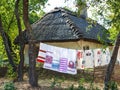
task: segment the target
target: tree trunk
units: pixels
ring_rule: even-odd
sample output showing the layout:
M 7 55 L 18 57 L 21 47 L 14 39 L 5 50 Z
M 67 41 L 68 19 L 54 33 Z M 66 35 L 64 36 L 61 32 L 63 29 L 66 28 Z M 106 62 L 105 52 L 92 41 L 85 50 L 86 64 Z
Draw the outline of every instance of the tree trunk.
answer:
M 16 68 L 17 69 L 13 61 L 15 56 L 13 55 L 15 55 L 12 49 L 11 41 L 10 40 L 8 34 L 7 36 L 7 32 L 6 34 L 3 29 L 2 24 L 1 15 L 0 17 L 0 31 L 3 41 L 5 48 L 9 61 L 9 63 L 10 63 L 12 67 L 14 72 L 16 72 Z
M 120 31 L 117 37 L 117 39 L 115 43 L 115 44 L 111 58 L 110 62 L 107 68 L 104 82 L 105 86 L 105 90 L 109 90 L 109 83 L 114 69 L 115 63 L 117 58 L 118 52 L 120 41 Z
M 19 42 L 20 50 L 19 54 L 20 56 L 20 61 L 18 67 L 18 81 L 23 81 L 23 75 L 24 61 L 24 46 L 25 46 L 23 37 L 22 32 L 21 23 L 19 13 L 19 8 L 18 10 L 19 6 L 19 1 L 21 0 L 16 0 L 15 5 L 15 14 L 17 22 L 17 24 L 19 32 L 19 36 L 20 44 Z
M 24 64 L 24 49 L 25 45 L 23 44 L 24 45 L 20 45 L 20 52 L 19 53 L 20 57 L 20 61 L 18 67 L 18 81 L 23 81 L 23 76 L 24 72 L 23 74 Z
M 23 17 L 25 26 L 28 31 L 29 35 L 28 33 L 29 37 L 29 82 L 32 87 L 37 87 L 38 85 L 37 77 L 36 70 L 35 65 L 36 67 L 35 53 L 35 44 L 33 40 L 32 31 L 32 29 L 29 23 L 28 12 L 28 0 L 23 0 Z

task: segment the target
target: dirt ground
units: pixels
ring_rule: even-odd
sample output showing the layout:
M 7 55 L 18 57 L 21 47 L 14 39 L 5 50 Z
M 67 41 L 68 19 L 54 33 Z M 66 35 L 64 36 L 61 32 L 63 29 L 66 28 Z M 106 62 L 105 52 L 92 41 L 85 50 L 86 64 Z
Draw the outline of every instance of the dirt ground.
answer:
M 59 84 L 59 83 L 54 86 L 56 87 L 51 87 L 52 81 L 54 80 L 50 79 L 43 79 L 45 80 L 40 80 L 38 81 L 39 87 L 36 88 L 32 88 L 29 84 L 28 80 L 25 80 L 21 82 L 15 82 L 14 84 L 16 89 L 19 90 L 63 90 L 71 86 L 71 85 L 75 85 L 73 86 L 76 87 L 78 86 L 78 83 L 74 81 L 68 81 L 70 80 L 62 82 L 60 87 L 58 84 Z M 7 82 L 9 82 L 13 80 L 9 80 L 6 78 L 0 78 L 0 90 L 4 90 L 3 87 L 4 89 L 4 84 Z M 103 90 L 102 87 L 103 89 L 103 84 L 99 83 L 97 83 L 93 85 L 95 85 L 95 86 L 102 90 Z M 90 83 L 84 83 L 85 88 L 86 87 L 90 87 Z
M 20 82 L 14 82 L 14 85 L 17 90 L 65 90 L 67 88 L 72 87 L 70 86 L 74 85 L 74 87 L 78 87 L 80 81 L 81 82 L 82 82 L 85 88 L 86 86 L 87 88 L 91 87 L 91 85 L 90 81 L 94 80 L 93 79 L 93 75 L 91 74 L 91 70 L 89 74 L 89 72 L 85 72 L 79 71 L 77 75 L 73 75 L 65 74 L 60 73 L 49 70 L 43 69 L 44 68 L 39 68 L 37 73 L 38 73 L 39 78 L 38 83 L 39 87 L 35 88 L 32 88 L 29 84 L 28 75 L 26 72 L 24 75 L 24 81 Z M 103 90 L 104 85 L 103 84 L 103 78 L 99 77 L 99 78 L 97 77 L 93 84 L 94 86 L 95 87 L 100 88 L 98 89 Z M 4 77 L 0 77 L 0 90 L 4 90 L 3 87 L 4 89 L 4 84 L 7 82 L 13 81 L 13 79 L 8 78 Z M 120 66 L 116 66 L 115 69 L 113 77 L 114 80 L 120 82 L 119 75 L 120 77 Z M 84 81 L 80 80 L 84 78 L 85 79 Z M 120 90 L 120 88 L 118 85 L 118 90 Z M 103 73 L 102 74 L 103 76 Z
M 24 75 L 24 81 L 20 82 L 14 82 L 14 85 L 17 90 L 65 90 L 67 88 L 72 87 L 70 86 L 74 85 L 74 87 L 78 87 L 79 83 L 78 83 L 80 76 L 79 77 L 80 73 L 79 75 L 74 75 L 76 76 L 72 75 L 59 73 L 53 71 L 47 70 L 45 70 L 41 68 L 38 73 L 39 74 L 39 78 L 38 83 L 39 87 L 35 88 L 32 88 L 29 84 L 28 75 L 26 72 Z M 9 82 L 14 80 L 9 78 L 3 77 L 1 77 L 0 80 L 0 90 L 5 90 L 3 89 L 6 82 Z M 95 83 L 94 85 L 98 87 L 102 90 L 103 86 L 101 83 Z M 89 83 L 84 83 L 84 81 L 82 82 L 85 87 L 90 87 L 90 83 L 88 82 Z M 86 79 L 89 80 L 90 80 L 90 78 Z

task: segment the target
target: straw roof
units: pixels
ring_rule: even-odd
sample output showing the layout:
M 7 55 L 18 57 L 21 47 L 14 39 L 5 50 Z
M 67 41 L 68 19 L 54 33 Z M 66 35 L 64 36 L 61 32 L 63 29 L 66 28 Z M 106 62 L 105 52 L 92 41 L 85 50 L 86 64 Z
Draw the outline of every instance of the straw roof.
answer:
M 85 18 L 81 16 L 82 17 L 78 17 L 75 15 L 70 11 L 66 10 L 62 8 L 55 8 L 55 9 L 48 13 L 39 20 L 30 26 L 32 26 L 32 32 L 34 39 L 36 42 L 47 41 L 47 42 L 52 41 L 71 41 L 78 40 L 82 39 L 87 40 L 98 42 L 99 42 L 98 37 L 100 37 L 102 38 L 105 32 L 103 31 L 107 31 L 106 29 L 97 23 L 93 24 L 94 23 L 89 23 L 89 21 Z M 23 30 L 24 38 L 25 43 L 28 43 L 28 33 L 26 29 L 24 32 Z M 19 36 L 17 36 L 14 42 L 16 44 L 20 43 L 19 42 Z M 104 41 L 108 42 L 110 41 L 106 40 Z

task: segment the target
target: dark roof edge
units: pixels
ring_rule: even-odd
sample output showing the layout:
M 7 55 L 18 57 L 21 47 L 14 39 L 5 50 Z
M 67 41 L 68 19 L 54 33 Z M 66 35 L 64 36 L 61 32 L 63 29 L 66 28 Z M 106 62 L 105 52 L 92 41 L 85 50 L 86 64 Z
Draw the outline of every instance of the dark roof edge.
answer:
M 105 45 L 105 43 L 101 43 L 103 42 L 93 39 L 83 38 L 82 40 L 91 42 L 95 42 L 100 44 Z M 113 46 L 112 43 L 108 42 L 106 44 L 110 45 L 108 46 Z
M 78 39 L 71 39 L 67 40 L 69 39 L 65 40 L 33 40 L 34 43 L 38 43 L 42 42 L 46 43 L 44 42 L 51 42 L 49 43 L 56 42 L 75 42 L 80 40 L 92 42 L 101 44 L 105 45 L 99 41 L 92 39 L 84 38 L 80 38 Z M 109 46 L 113 46 L 111 43 L 107 43 Z M 28 44 L 28 42 L 27 42 L 24 44 Z M 17 44 L 20 42 L 16 43 Z

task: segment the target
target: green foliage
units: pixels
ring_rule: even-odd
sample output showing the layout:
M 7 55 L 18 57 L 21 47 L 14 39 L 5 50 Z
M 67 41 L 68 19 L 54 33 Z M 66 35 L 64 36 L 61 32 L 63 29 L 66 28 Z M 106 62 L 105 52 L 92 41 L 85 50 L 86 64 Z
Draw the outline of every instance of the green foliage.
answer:
M 116 38 L 118 33 L 118 29 L 117 31 L 114 27 L 109 29 L 110 35 L 110 39 L 113 43 Z
M 50 87 L 53 88 L 55 87 L 56 83 L 55 78 L 53 82 L 52 82 Z
M 83 84 L 85 81 L 85 79 L 84 78 L 80 78 L 79 82 L 78 82 L 80 87 L 81 84 L 82 86 Z
M 53 80 L 53 82 L 52 82 L 50 87 L 53 88 L 57 87 L 60 88 L 61 88 L 61 83 L 65 80 L 61 79 L 57 78 L 59 77 L 54 77 Z
M 75 89 L 73 84 L 67 89 L 70 90 L 74 90 Z
M 78 83 L 79 83 L 79 85 L 77 89 L 78 90 L 86 90 L 86 88 L 82 85 L 85 83 L 85 79 L 83 78 L 81 78 Z
M 34 0 L 34 3 L 33 0 L 30 0 L 29 3 L 29 11 L 36 10 L 34 11 L 38 11 L 42 9 L 42 8 L 48 0 Z
M 107 0 L 107 4 L 109 5 L 109 8 L 113 15 L 112 20 L 113 18 L 112 22 L 116 23 L 120 22 L 120 20 L 118 20 L 120 17 L 119 18 L 120 14 L 119 16 L 120 10 L 120 5 L 119 0 Z M 117 21 L 119 22 L 114 22 Z M 115 26 L 117 26 L 116 24 Z M 116 6 L 117 6 L 117 7 L 116 8 Z
M 31 0 L 29 2 L 29 20 L 30 24 L 32 24 L 41 18 L 41 17 L 46 13 L 42 10 L 45 4 L 48 0 L 34 0 L 34 2 Z
M 109 89 L 112 90 L 118 90 L 118 87 L 116 82 L 112 81 L 109 83 Z
M 90 85 L 89 90 L 101 90 L 97 87 L 95 87 L 93 82 L 90 82 Z
M 85 78 L 80 78 L 80 80 L 78 82 L 78 86 L 77 87 L 73 86 L 75 85 L 73 84 L 67 88 L 63 89 L 66 90 L 101 90 L 97 87 L 95 87 L 93 82 L 86 83 L 88 84 L 87 86 L 83 84 L 85 84 L 85 82 L 86 84 Z M 65 81 L 60 79 L 62 78 L 56 77 L 54 77 L 50 87 L 53 88 L 57 88 L 55 87 L 61 88 L 61 86 L 62 88 L 61 83 Z
M 85 83 L 84 80 L 84 78 L 80 79 L 80 81 L 78 87 L 74 87 L 73 83 L 68 89 L 65 90 L 101 90 L 97 87 L 95 87 L 93 83 L 90 83 L 89 87 L 87 87 L 84 85 L 82 84 Z M 113 90 L 114 90 L 114 89 L 113 88 Z
M 17 76 L 17 72 L 13 72 L 13 70 L 12 66 L 8 65 L 7 76 L 7 77 L 12 78 L 18 77 Z
M 78 7 L 77 11 L 78 17 L 80 15 L 82 10 L 86 7 L 86 0 L 82 1 L 84 0 L 75 0 L 76 4 L 77 8 Z
M 31 11 L 29 15 L 30 19 L 29 20 L 30 24 L 32 24 L 41 18 L 45 13 L 43 10 L 39 10 L 39 12 L 37 12 L 34 10 L 35 11 Z
M 13 82 L 6 82 L 4 85 L 4 90 L 16 90 L 16 89 Z
M 0 17 L 1 15 L 3 29 L 6 33 L 6 35 L 7 33 L 12 44 L 11 48 L 12 47 L 13 49 L 13 43 L 14 39 L 18 33 L 17 30 L 17 29 L 14 13 L 14 0 L 2 0 L 0 3 L 1 7 L 0 5 L 0 11 L 3 11 L 1 12 L 0 13 Z M 1 50 L 0 54 L 0 58 L 1 62 L 4 62 L 4 60 L 8 60 L 8 58 L 6 54 L 6 51 L 4 50 L 6 50 L 3 43 L 3 40 L 0 36 L 0 50 Z M 16 60 L 20 60 L 18 59 L 20 58 L 16 59 Z M 16 51 L 15 48 L 14 51 Z
M 77 86 L 79 87 L 75 90 L 85 90 L 87 89 L 83 86 Z
M 14 39 L 15 39 L 18 34 L 18 30 L 17 23 L 14 13 L 15 7 L 15 0 L 4 0 L 0 1 L 0 14 L 1 18 L 4 31 L 7 33 L 10 38 L 12 44 L 12 48 L 14 52 L 16 55 L 14 60 L 16 64 L 17 62 L 17 65 L 20 59 L 19 58 L 19 47 L 13 44 Z M 42 16 L 44 15 L 44 11 L 43 13 L 42 9 L 44 5 L 47 1 L 48 0 L 34 0 L 34 2 L 31 0 L 30 0 L 29 5 L 30 3 L 29 7 L 30 5 L 29 10 L 29 15 L 31 24 L 37 20 Z M 4 62 L 4 60 L 8 59 L 7 55 L 6 54 L 5 48 L 3 42 L 3 40 L 0 35 L 0 51 L 1 49 L 0 54 L 0 62 Z M 20 1 L 19 6 L 19 11 L 21 23 L 22 29 L 23 30 L 25 29 L 23 21 L 23 17 L 22 10 L 23 10 L 22 5 L 22 1 Z
M 79 15 L 83 8 L 84 9 L 87 5 L 88 10 L 92 15 L 91 14 L 91 18 L 98 21 L 104 26 L 107 28 L 110 34 L 110 38 L 109 39 L 111 40 L 111 44 L 112 42 L 113 44 L 116 39 L 116 35 L 117 37 L 118 32 L 120 32 L 120 24 L 119 26 L 120 20 L 120 5 L 119 0 L 75 0 L 76 4 L 77 8 L 78 6 L 77 12 Z M 103 43 L 104 39 L 104 38 L 101 39 Z M 108 34 L 108 33 L 105 32 L 105 34 Z M 107 35 L 103 35 L 105 36 Z
M 8 62 L 7 58 L 6 60 L 0 60 L 0 67 L 7 67 L 8 63 Z
M 1 36 L 0 38 L 0 67 L 3 67 L 7 66 L 8 62 L 5 51 L 4 46 L 2 42 Z

